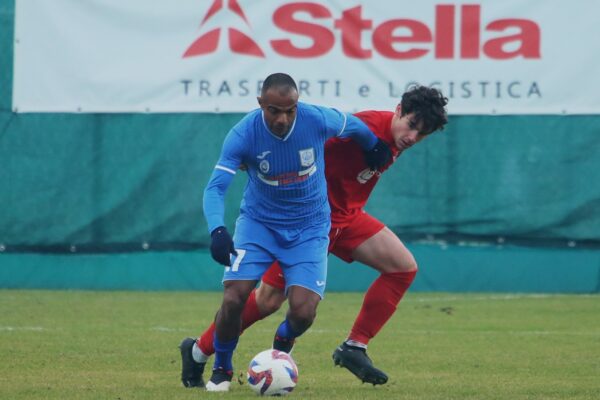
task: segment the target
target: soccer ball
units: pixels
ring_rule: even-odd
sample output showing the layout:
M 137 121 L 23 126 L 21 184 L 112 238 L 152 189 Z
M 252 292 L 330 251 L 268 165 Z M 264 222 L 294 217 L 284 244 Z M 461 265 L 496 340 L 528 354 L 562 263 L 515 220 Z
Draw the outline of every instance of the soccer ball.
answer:
M 293 390 L 297 383 L 298 379 L 298 369 L 295 363 L 289 354 L 278 350 L 270 349 L 258 353 L 251 361 L 248 368 L 247 375 L 249 385 L 258 395 L 278 396 L 287 394 Z

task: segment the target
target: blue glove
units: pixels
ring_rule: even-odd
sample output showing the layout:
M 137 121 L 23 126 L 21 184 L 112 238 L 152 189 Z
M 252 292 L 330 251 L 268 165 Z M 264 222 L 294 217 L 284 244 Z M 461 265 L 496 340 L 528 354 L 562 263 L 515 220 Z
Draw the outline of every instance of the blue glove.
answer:
M 221 226 L 213 230 L 211 234 L 211 243 L 210 247 L 211 255 L 215 261 L 225 266 L 230 266 L 231 262 L 230 258 L 232 254 L 237 256 L 237 252 L 235 250 L 233 241 L 229 233 L 225 227 Z
M 389 147 L 385 142 L 378 138 L 377 142 L 374 147 L 370 150 L 364 152 L 365 160 L 367 165 L 370 169 L 374 171 L 385 166 L 389 162 L 392 157 L 392 153 Z

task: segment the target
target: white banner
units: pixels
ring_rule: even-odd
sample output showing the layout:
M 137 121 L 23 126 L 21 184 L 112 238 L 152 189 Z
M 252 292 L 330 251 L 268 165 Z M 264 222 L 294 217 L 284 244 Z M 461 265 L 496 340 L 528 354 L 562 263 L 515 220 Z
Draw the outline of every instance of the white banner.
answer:
M 332 106 L 348 111 L 367 109 L 392 109 L 406 89 L 416 83 L 440 88 L 450 100 L 449 112 L 455 114 L 600 114 L 600 80 L 597 75 L 600 58 L 600 3 L 596 0 L 559 1 L 485 0 L 463 2 L 378 0 L 374 1 L 317 0 L 313 1 L 251 0 L 16 0 L 13 106 L 17 112 L 244 112 L 257 107 L 256 97 L 263 79 L 272 72 L 287 72 L 297 80 L 302 101 Z

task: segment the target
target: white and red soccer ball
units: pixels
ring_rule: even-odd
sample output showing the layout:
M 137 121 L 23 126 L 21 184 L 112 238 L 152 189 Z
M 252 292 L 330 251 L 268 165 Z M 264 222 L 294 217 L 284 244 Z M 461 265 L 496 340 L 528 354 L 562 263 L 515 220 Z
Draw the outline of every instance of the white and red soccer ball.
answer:
M 298 369 L 294 361 L 288 353 L 271 349 L 260 352 L 252 359 L 248 367 L 247 376 L 248 382 L 253 391 L 260 395 L 272 396 L 285 395 L 291 392 L 298 382 Z

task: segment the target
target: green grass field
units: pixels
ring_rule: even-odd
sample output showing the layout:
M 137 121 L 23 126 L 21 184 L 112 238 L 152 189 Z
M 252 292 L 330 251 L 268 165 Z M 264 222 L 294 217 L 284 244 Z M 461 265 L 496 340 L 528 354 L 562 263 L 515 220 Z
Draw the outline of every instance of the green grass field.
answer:
M 296 398 L 357 399 L 600 399 L 600 296 L 535 296 L 475 294 L 408 294 L 396 314 L 369 347 L 370 357 L 391 377 L 387 385 L 375 387 L 361 383 L 346 370 L 332 367 L 331 352 L 344 339 L 362 300 L 362 295 L 330 293 L 320 306 L 316 324 L 300 340 L 293 352 L 301 374 L 299 384 L 290 397 Z M 198 334 L 210 321 L 220 301 L 219 293 L 32 291 L 1 290 L 0 295 L 0 399 L 156 399 L 257 398 L 245 384 L 234 384 L 228 394 L 215 394 L 182 387 L 179 380 L 180 366 L 178 344 L 183 337 Z M 234 360 L 237 375 L 241 375 L 253 354 L 269 347 L 275 328 L 284 316 L 281 312 L 251 328 L 241 339 Z

